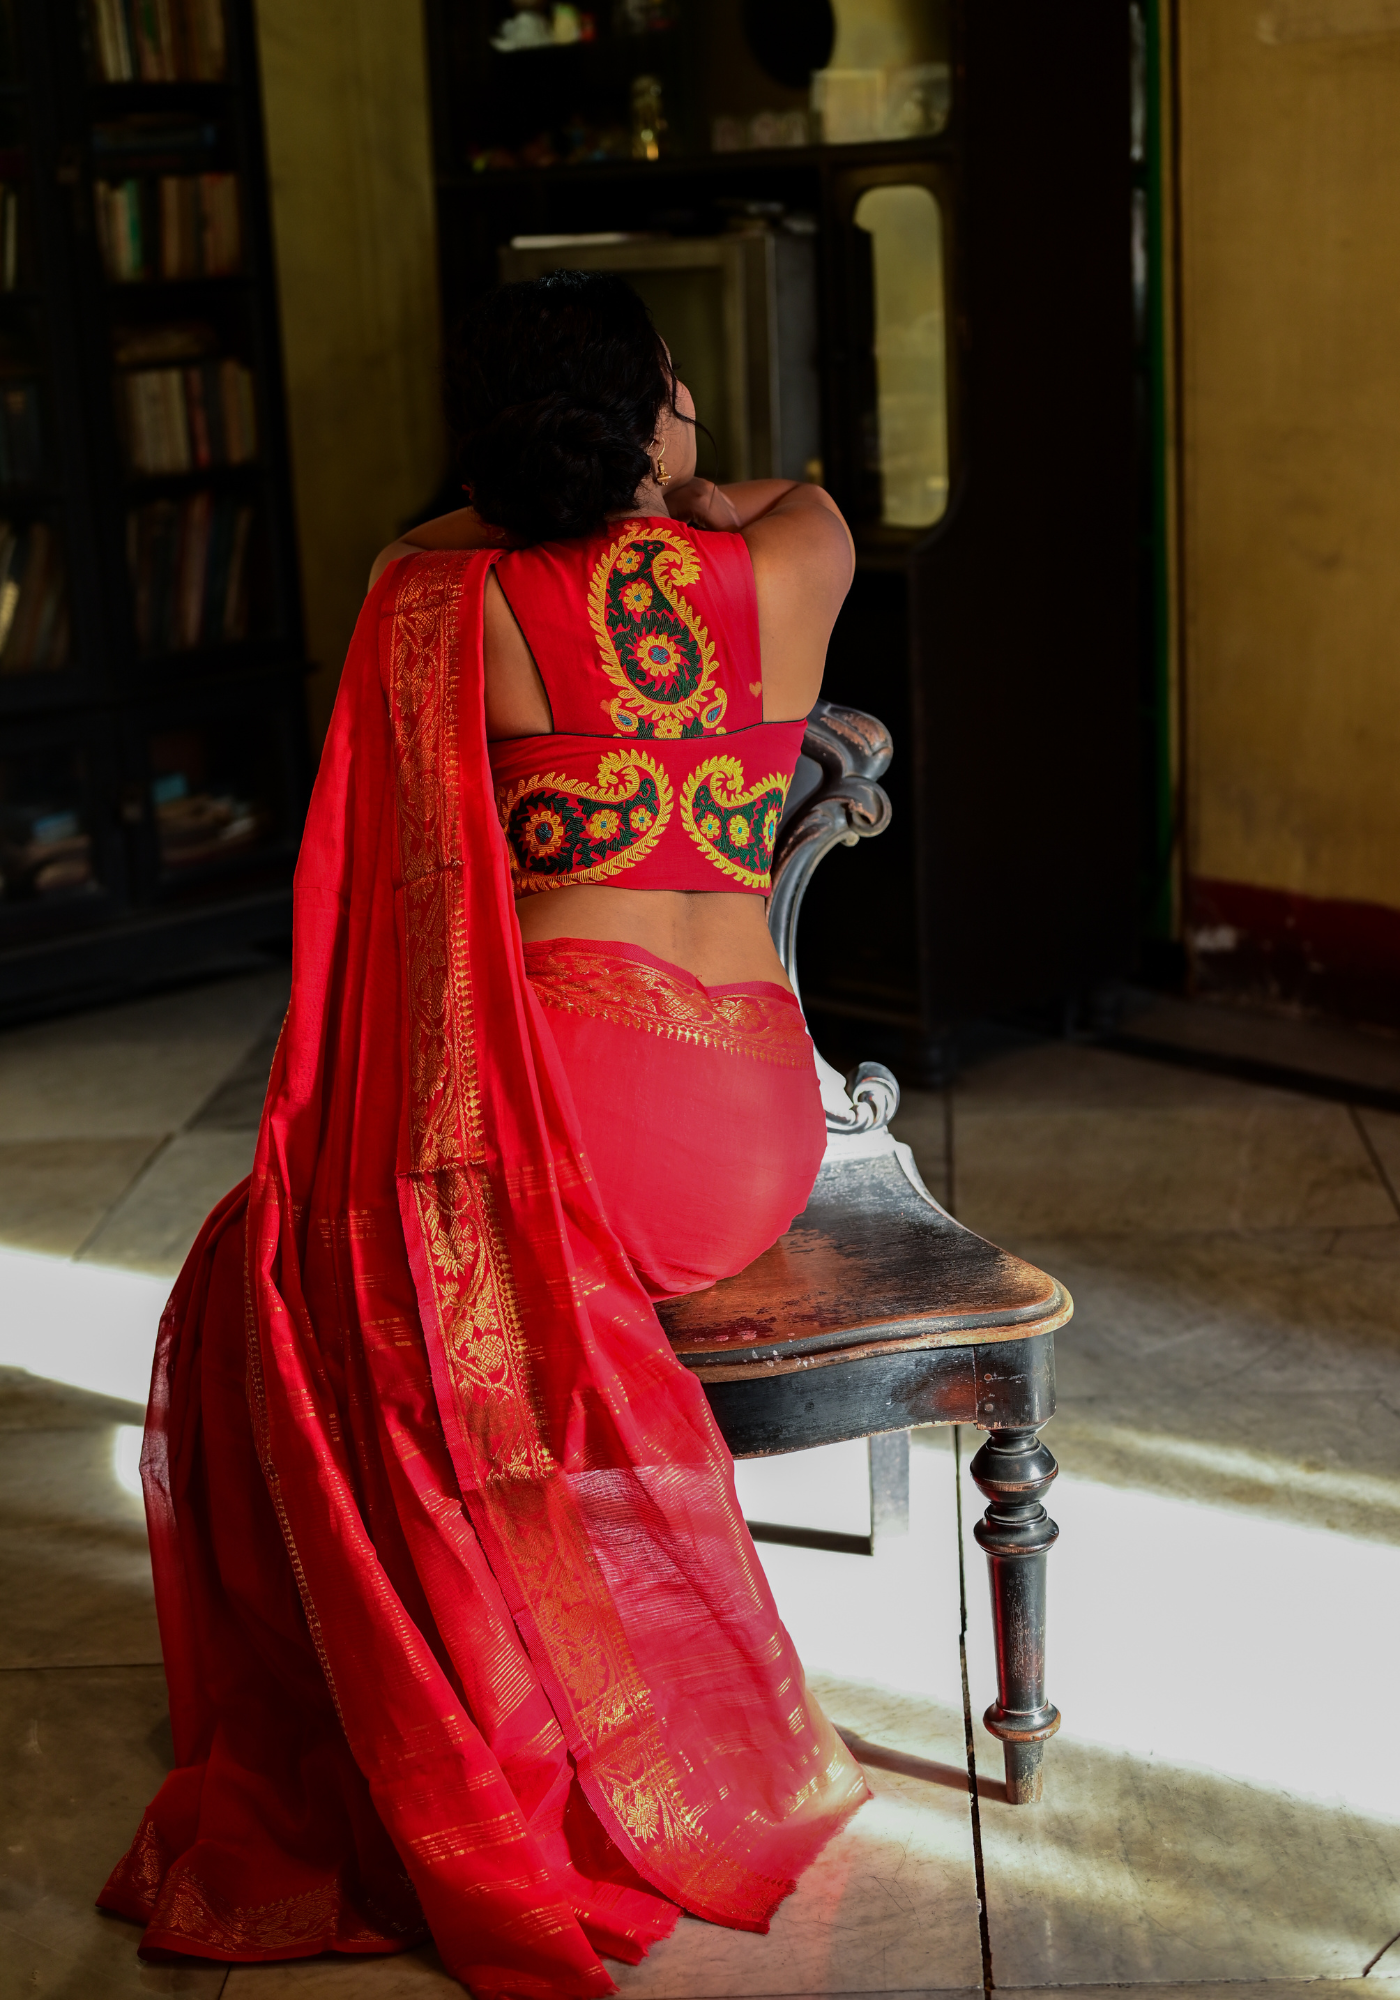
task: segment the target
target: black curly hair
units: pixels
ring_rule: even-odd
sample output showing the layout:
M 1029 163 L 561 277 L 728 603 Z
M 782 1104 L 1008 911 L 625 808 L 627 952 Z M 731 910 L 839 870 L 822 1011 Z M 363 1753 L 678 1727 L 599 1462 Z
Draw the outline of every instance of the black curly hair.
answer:
M 506 285 L 476 302 L 463 319 L 449 371 L 449 406 L 462 478 L 481 517 L 526 542 L 573 538 L 598 530 L 608 515 L 628 507 L 647 474 L 662 409 L 675 410 L 676 380 L 664 345 L 640 296 L 615 273 L 560 270 L 532 281 Z

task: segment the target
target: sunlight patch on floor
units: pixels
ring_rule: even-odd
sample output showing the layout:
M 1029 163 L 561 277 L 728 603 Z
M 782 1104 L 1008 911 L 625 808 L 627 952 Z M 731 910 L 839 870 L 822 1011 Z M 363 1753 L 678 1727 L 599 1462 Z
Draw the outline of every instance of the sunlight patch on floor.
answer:
M 1063 1475 L 1047 1497 L 1062 1534 L 1049 1559 L 1049 1693 L 1064 1714 L 1064 1729 L 1082 1741 L 1258 1784 L 1388 1821 L 1400 1818 L 1400 1749 L 1393 1736 L 1355 1725 L 1374 1708 L 1377 1663 L 1400 1655 L 1400 1549 L 1288 1521 Z M 971 1568 L 984 1566 L 969 1537 L 969 1663 L 979 1715 L 994 1678 L 985 1582 Z
M 114 1477 L 119 1487 L 125 1492 L 139 1499 L 142 1495 L 140 1464 L 143 1436 L 142 1427 L 135 1425 L 119 1425 L 114 1428 L 112 1459 Z
M 0 1320 L 0 1366 L 18 1368 L 46 1380 L 139 1405 L 146 1404 L 159 1317 L 171 1290 L 168 1278 L 0 1247 L 0 1295 L 5 1301 Z

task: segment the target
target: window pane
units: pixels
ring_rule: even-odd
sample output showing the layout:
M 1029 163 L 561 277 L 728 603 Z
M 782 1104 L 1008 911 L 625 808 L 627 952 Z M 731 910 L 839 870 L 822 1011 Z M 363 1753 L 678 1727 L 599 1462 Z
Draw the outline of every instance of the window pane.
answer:
M 905 184 L 871 188 L 861 197 L 854 214 L 855 224 L 870 234 L 874 282 L 879 467 L 882 481 L 881 521 L 892 526 L 927 527 L 945 512 L 948 491 L 947 400 L 942 225 L 938 204 L 928 187 Z

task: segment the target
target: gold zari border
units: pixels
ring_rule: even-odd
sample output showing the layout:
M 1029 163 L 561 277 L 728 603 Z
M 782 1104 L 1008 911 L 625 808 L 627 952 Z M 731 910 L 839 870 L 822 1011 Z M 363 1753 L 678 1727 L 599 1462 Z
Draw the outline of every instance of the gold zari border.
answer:
M 464 1487 L 488 1534 L 492 1564 L 509 1564 L 544 1658 L 538 1662 L 567 1710 L 560 1718 L 581 1767 L 634 1847 L 643 1870 L 664 1892 L 695 1903 L 765 1913 L 785 1888 L 725 1853 L 702 1824 L 702 1808 L 687 1800 L 622 1621 L 564 1473 L 548 1445 L 532 1349 L 524 1335 L 512 1269 L 490 1180 L 477 1066 L 471 943 L 467 935 L 457 717 L 462 640 L 458 615 L 468 557 L 408 565 L 395 600 L 389 650 L 389 700 L 395 740 L 407 974 L 410 1179 L 451 1396 L 447 1427 L 463 1438 L 470 1463 Z M 553 1345 L 537 1328 L 537 1351 Z
M 547 941 L 527 946 L 526 969 L 537 998 L 552 1009 L 604 1019 L 615 1024 L 725 1053 L 794 1069 L 812 1069 L 813 1051 L 799 1010 L 786 998 L 750 993 L 714 993 L 669 971 L 598 950 Z

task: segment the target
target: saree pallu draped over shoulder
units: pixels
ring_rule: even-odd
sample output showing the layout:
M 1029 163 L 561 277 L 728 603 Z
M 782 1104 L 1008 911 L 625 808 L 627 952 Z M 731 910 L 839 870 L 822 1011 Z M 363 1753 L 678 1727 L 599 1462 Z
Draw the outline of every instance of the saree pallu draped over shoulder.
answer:
M 866 1792 L 859 1771 L 807 1690 L 737 1507 L 730 1461 L 697 1382 L 680 1367 L 598 1200 L 549 1024 L 528 982 L 485 746 L 481 610 L 491 555 L 433 554 L 400 561 L 369 597 L 354 639 L 297 866 L 293 997 L 275 1061 L 252 1176 L 210 1216 L 163 1317 L 143 1464 L 177 1761 L 101 1901 L 147 1926 L 142 1948 L 240 1960 L 403 1948 L 430 1931 L 447 1965 L 478 1995 L 599 1996 L 613 1990 L 599 1953 L 635 1963 L 684 1911 L 756 1932 Z

